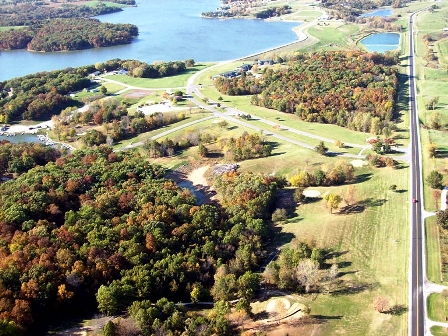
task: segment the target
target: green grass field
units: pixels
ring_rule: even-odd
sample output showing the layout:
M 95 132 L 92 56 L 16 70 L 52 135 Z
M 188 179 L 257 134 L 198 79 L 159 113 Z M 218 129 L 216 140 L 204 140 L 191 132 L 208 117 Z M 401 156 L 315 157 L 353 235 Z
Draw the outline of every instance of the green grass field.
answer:
M 430 330 L 433 336 L 447 336 L 448 334 L 448 329 L 443 327 L 437 326 L 432 326 Z
M 195 73 L 211 65 L 212 64 L 196 64 L 193 68 L 188 68 L 185 72 L 180 75 L 160 78 L 151 79 L 145 78 L 135 78 L 125 75 L 110 75 L 104 77 L 110 79 L 129 85 L 144 88 L 182 88 L 186 86 L 188 78 Z
M 4 31 L 15 30 L 26 28 L 26 26 L 7 26 L 1 27 L 0 25 L 0 32 Z
M 91 7 L 95 7 L 100 3 L 101 3 L 107 6 L 112 7 L 128 7 L 127 5 L 121 4 L 105 1 L 89 1 L 85 3 L 85 5 Z
M 438 283 L 448 285 L 448 279 L 443 280 L 447 275 L 442 273 L 441 265 L 440 252 L 439 230 L 438 229 L 435 216 L 431 216 L 425 220 L 425 228 L 426 248 L 426 252 L 427 278 L 434 283 Z
M 442 294 L 440 293 L 434 293 L 430 295 L 429 295 L 427 303 L 428 311 L 428 317 L 432 320 L 434 321 L 445 322 L 448 317 L 448 313 L 446 300 Z
M 342 22 L 336 21 L 337 22 L 331 21 L 333 22 L 325 22 L 321 23 L 321 25 L 308 28 L 307 31 L 308 33 L 319 40 L 318 44 L 313 45 L 313 49 L 322 49 L 329 50 L 336 49 L 349 48 L 349 49 L 354 47 L 354 41 L 352 35 L 356 34 L 359 30 L 359 26 L 350 24 L 343 24 Z
M 385 295 L 390 298 L 392 304 L 407 307 L 407 293 L 406 278 L 409 241 L 408 209 L 409 205 L 407 168 L 398 170 L 384 169 L 358 168 L 357 173 L 364 182 L 356 184 L 357 198 L 361 208 L 359 213 L 345 215 L 339 214 L 330 214 L 324 209 L 323 200 L 299 206 L 296 211 L 297 217 L 292 218 L 282 228 L 282 233 L 291 233 L 300 240 L 308 241 L 312 240 L 316 241 L 317 246 L 335 251 L 335 257 L 328 262 L 338 262 L 345 285 L 341 287 L 339 295 L 318 295 L 311 305 L 311 315 L 325 316 L 329 318 L 323 328 L 323 335 L 337 334 L 356 335 L 405 335 L 407 330 L 407 314 L 393 316 L 377 313 L 373 308 L 373 298 L 378 295 Z M 348 186 L 327 188 L 314 188 L 322 192 L 342 193 Z M 400 192 L 391 192 L 388 187 L 396 183 Z

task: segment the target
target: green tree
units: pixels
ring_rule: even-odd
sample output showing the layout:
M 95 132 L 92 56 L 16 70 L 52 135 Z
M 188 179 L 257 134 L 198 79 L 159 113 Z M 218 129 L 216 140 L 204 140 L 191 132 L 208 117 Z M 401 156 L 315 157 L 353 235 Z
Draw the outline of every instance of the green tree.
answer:
M 129 303 L 132 296 L 133 289 L 128 285 L 122 285 L 117 281 L 113 281 L 109 286 L 101 285 L 97 292 L 96 297 L 98 304 L 98 308 L 100 311 L 109 315 L 113 315 L 119 312 L 125 308 Z
M 327 151 L 328 151 L 328 147 L 326 147 L 324 142 L 322 141 L 314 148 L 316 152 L 317 152 L 321 155 L 326 155 Z
M 342 197 L 341 196 L 337 194 L 330 193 L 326 195 L 325 195 L 324 199 L 326 202 L 326 206 L 328 210 L 329 208 L 330 213 L 332 213 L 333 209 L 338 209 L 339 205 L 342 201 Z
M 434 170 L 426 177 L 426 181 L 430 186 L 431 188 L 436 189 L 442 189 L 443 187 L 443 175 L 439 172 Z
M 250 271 L 248 271 L 238 278 L 237 282 L 237 286 L 238 290 L 237 295 L 240 299 L 241 298 L 248 300 L 252 299 L 255 295 L 259 287 L 260 283 L 260 276 L 258 273 L 254 273 Z
M 105 325 L 103 329 L 103 336 L 116 336 L 117 334 L 117 327 L 112 321 L 108 321 Z
M 101 94 L 106 95 L 108 91 L 106 87 L 104 85 L 99 88 L 101 89 L 99 89 Z
M 444 229 L 447 230 L 448 228 L 448 208 L 447 210 L 443 210 L 439 211 L 436 213 L 437 223 L 439 225 Z
M 434 158 L 436 157 L 438 148 L 436 144 L 432 143 L 429 143 L 426 148 L 428 155 L 429 158 Z

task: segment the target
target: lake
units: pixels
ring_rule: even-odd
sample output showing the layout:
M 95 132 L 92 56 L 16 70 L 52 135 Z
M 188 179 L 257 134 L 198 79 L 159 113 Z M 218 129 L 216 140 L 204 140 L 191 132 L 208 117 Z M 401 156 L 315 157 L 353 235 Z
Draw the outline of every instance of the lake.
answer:
M 375 12 L 366 13 L 359 16 L 362 17 L 371 17 L 375 16 L 382 17 L 388 17 L 392 15 L 392 10 L 390 9 L 380 9 L 378 10 L 373 11 Z
M 367 36 L 359 42 L 370 52 L 377 52 L 382 53 L 388 51 L 395 50 L 399 48 L 400 34 L 396 33 L 378 33 Z
M 0 52 L 0 81 L 41 71 L 46 71 L 92 64 L 115 58 L 126 59 L 137 59 L 146 62 L 184 60 L 192 57 L 196 62 L 229 60 L 264 51 L 296 40 L 297 36 L 291 29 L 301 24 L 292 22 L 270 22 L 262 20 L 234 19 L 210 19 L 201 17 L 202 12 L 217 10 L 221 1 L 213 0 L 146 0 L 137 2 L 137 7 L 124 8 L 122 12 L 105 15 L 97 17 L 103 22 L 118 23 L 130 23 L 138 25 L 140 35 L 130 44 L 105 48 L 99 48 L 69 52 L 41 53 L 22 50 L 4 51 Z

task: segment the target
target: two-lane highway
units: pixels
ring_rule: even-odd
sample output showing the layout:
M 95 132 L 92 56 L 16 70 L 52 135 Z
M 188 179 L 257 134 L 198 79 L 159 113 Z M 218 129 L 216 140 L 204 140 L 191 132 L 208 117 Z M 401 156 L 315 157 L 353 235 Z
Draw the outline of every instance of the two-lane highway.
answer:
M 409 267 L 410 291 L 410 312 L 409 335 L 414 336 L 421 336 L 425 335 L 425 302 L 423 292 L 425 273 L 423 254 L 424 246 L 424 234 L 422 218 L 422 193 L 421 188 L 422 184 L 421 177 L 420 147 L 419 132 L 419 122 L 417 110 L 414 55 L 413 17 L 422 10 L 410 14 L 409 23 L 409 74 L 410 96 L 409 100 L 410 106 L 410 111 L 411 153 L 412 157 L 411 164 L 411 224 L 410 269 Z

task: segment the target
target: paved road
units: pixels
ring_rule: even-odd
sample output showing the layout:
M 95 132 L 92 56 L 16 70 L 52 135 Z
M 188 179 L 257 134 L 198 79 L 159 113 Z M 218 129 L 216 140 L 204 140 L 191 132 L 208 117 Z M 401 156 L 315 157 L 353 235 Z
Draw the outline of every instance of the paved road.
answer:
M 409 23 L 409 74 L 410 96 L 411 132 L 411 197 L 420 201 L 416 203 L 411 203 L 411 258 L 410 273 L 409 277 L 410 281 L 410 322 L 409 335 L 414 336 L 421 336 L 425 335 L 425 320 L 426 316 L 425 311 L 425 301 L 423 292 L 425 275 L 424 258 L 423 259 L 424 247 L 424 236 L 422 216 L 422 198 L 421 163 L 419 133 L 419 123 L 417 111 L 416 96 L 416 87 L 414 73 L 415 68 L 414 57 L 413 18 L 420 11 L 410 14 Z

